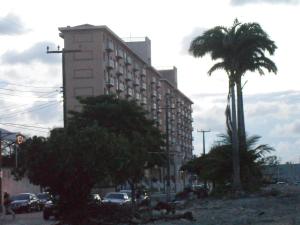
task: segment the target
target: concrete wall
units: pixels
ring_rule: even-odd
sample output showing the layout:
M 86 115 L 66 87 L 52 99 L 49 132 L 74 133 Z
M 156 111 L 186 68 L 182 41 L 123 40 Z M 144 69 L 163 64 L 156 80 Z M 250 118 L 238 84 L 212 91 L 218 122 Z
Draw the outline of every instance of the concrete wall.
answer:
M 31 184 L 28 178 L 26 178 L 26 177 L 19 181 L 15 181 L 13 175 L 11 175 L 11 173 L 10 169 L 6 168 L 3 168 L 2 171 L 3 171 L 2 186 L 2 193 L 7 192 L 11 195 L 14 195 L 20 193 L 28 192 L 35 193 L 39 193 L 40 191 L 40 187 L 35 185 Z

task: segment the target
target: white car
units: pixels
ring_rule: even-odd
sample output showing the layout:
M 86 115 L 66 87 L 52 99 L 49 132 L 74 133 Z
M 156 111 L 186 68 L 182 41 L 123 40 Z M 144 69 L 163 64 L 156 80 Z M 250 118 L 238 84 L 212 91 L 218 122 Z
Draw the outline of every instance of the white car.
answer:
M 102 203 L 110 203 L 114 204 L 123 205 L 130 203 L 130 199 L 127 193 L 113 192 L 109 192 L 111 193 L 107 193 L 104 197 L 102 201 Z

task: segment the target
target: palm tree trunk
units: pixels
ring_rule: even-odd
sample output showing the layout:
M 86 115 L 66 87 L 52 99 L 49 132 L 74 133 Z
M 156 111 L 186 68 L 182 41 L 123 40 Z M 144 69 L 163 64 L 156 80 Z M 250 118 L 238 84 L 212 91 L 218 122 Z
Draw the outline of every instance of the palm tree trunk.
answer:
M 237 131 L 237 123 L 235 95 L 235 84 L 233 80 L 230 80 L 231 99 L 232 117 L 232 144 L 233 152 L 232 156 L 233 166 L 233 189 L 236 193 L 237 192 L 241 191 L 241 187 L 240 170 L 240 162 L 239 149 L 239 145 Z
M 246 135 L 245 126 L 244 113 L 243 100 L 243 96 L 241 82 L 241 77 L 240 75 L 237 79 L 236 83 L 237 85 L 237 102 L 238 120 L 238 133 L 240 150 L 241 150 L 245 149 L 246 145 Z

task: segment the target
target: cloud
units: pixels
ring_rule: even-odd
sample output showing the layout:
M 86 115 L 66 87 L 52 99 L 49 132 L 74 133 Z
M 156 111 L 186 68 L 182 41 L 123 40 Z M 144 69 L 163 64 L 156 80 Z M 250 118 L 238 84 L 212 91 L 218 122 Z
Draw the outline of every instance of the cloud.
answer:
M 234 5 L 242 5 L 249 4 L 262 3 L 279 4 L 299 4 L 300 2 L 299 0 L 231 0 L 231 4 Z
M 191 43 L 194 38 L 203 34 L 207 29 L 208 28 L 198 27 L 197 28 L 193 28 L 195 29 L 188 35 L 183 38 L 182 43 L 182 48 L 180 52 L 180 53 L 184 55 L 184 54 L 188 54 L 188 51 Z
M 62 57 L 58 54 L 46 54 L 46 47 L 48 46 L 51 48 L 55 48 L 53 43 L 49 42 L 39 42 L 34 45 L 28 49 L 27 49 L 22 52 L 13 51 L 9 51 L 5 52 L 2 56 L 2 61 L 3 63 L 12 64 L 29 64 L 33 62 L 41 62 L 47 64 L 55 64 L 60 62 Z
M 16 35 L 24 33 L 27 31 L 28 31 L 24 26 L 24 25 L 19 17 L 13 14 L 9 14 L 4 17 L 0 17 L 0 35 Z

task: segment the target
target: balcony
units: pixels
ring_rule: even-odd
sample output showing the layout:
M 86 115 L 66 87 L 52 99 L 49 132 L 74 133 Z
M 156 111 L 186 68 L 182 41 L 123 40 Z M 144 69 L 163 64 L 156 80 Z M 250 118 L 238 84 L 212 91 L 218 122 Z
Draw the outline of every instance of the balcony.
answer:
M 127 55 L 126 62 L 125 61 L 126 65 L 132 65 L 132 59 L 129 55 L 128 57 Z
M 151 109 L 154 110 L 158 109 L 157 108 L 157 105 L 156 104 L 152 104 L 152 105 Z
M 122 59 L 124 57 L 124 53 L 123 50 L 119 49 L 118 49 L 116 53 L 116 57 L 119 59 Z
M 141 102 L 142 105 L 146 105 L 147 104 L 147 100 L 146 97 L 143 97 L 141 101 Z
M 109 69 L 113 69 L 115 66 L 114 60 L 110 59 L 107 61 L 107 68 Z
M 133 90 L 130 88 L 128 88 L 127 92 L 127 96 L 130 97 L 134 96 L 133 95 Z
M 122 67 L 118 67 L 117 72 L 116 70 L 116 74 L 120 76 L 124 74 L 124 68 Z
M 136 93 L 135 98 L 136 100 L 140 100 L 141 99 L 141 95 L 138 93 Z
M 125 88 L 123 83 L 119 83 L 118 87 L 117 88 L 118 93 L 119 92 L 123 92 Z
M 152 84 L 156 83 L 156 77 L 152 77 L 151 82 Z
M 146 69 L 144 67 L 141 71 L 141 76 L 146 76 Z
M 157 83 L 157 87 L 160 88 L 161 86 L 161 81 L 158 81 Z
M 133 78 L 133 76 L 132 72 L 127 72 L 126 79 L 125 77 L 126 81 L 131 81 Z
M 160 101 L 162 99 L 162 95 L 160 94 L 158 94 L 157 99 Z
M 114 85 L 114 79 L 115 78 L 111 77 L 107 79 L 109 80 L 106 81 L 106 85 L 109 87 L 113 87 Z
M 112 41 L 108 41 L 106 46 L 106 50 L 109 52 L 115 51 L 114 50 L 114 45 Z
M 151 94 L 151 97 L 156 97 L 157 95 L 157 91 L 155 90 L 153 90 Z
M 142 91 L 145 91 L 147 88 L 146 83 L 142 83 L 141 88 Z
M 134 86 L 139 86 L 140 84 L 140 80 L 136 78 L 134 81 Z
M 136 71 L 140 71 L 140 65 L 136 63 L 134 66 L 133 70 L 136 72 Z

